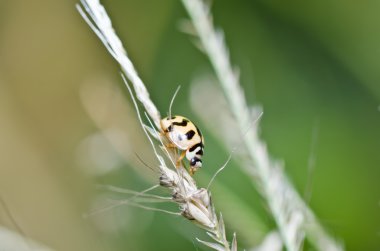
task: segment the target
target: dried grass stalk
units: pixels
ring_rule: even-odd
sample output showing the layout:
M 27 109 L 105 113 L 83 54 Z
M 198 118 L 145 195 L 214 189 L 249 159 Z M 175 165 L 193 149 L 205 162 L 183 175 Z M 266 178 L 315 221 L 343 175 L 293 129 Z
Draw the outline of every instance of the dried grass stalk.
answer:
M 169 168 L 166 163 L 164 157 L 157 151 L 154 143 L 152 137 L 159 141 L 161 149 L 174 167 L 176 153 L 174 150 L 166 148 L 160 133 L 160 113 L 150 98 L 147 89 L 138 75 L 134 67 L 113 28 L 111 21 L 102 5 L 96 0 L 82 0 L 81 5 L 77 4 L 77 9 L 91 28 L 103 43 L 109 52 L 119 64 L 126 76 L 122 75 L 124 81 L 132 97 L 142 127 L 152 146 L 153 151 L 159 162 L 159 170 L 160 174 L 159 181 L 160 185 L 170 190 L 172 195 L 171 200 L 179 205 L 180 214 L 202 228 L 206 230 L 208 234 L 215 242 L 208 242 L 197 239 L 200 242 L 213 249 L 221 251 L 228 250 L 237 251 L 237 245 L 235 233 L 231 244 L 227 241 L 224 223 L 222 216 L 217 217 L 210 193 L 206 188 L 198 188 L 196 182 L 182 165 L 178 168 Z M 146 119 L 154 121 L 148 126 L 144 124 L 140 114 L 132 91 L 128 84 L 127 79 L 132 83 L 135 94 L 137 98 L 142 104 L 146 112 L 150 116 Z M 147 208 L 129 200 L 123 203 Z M 144 193 L 138 193 L 133 196 L 137 197 Z
M 287 178 L 283 170 L 283 165 L 275 161 L 269 156 L 265 143 L 259 139 L 258 132 L 258 124 L 250 125 L 249 130 L 246 129 L 252 120 L 252 111 L 247 104 L 244 94 L 239 82 L 239 75 L 237 70 L 231 64 L 227 47 L 224 40 L 223 32 L 214 28 L 210 11 L 210 7 L 201 0 L 181 0 L 191 18 L 191 23 L 186 26 L 188 30 L 195 31 L 201 41 L 197 44 L 208 57 L 215 71 L 220 84 L 224 92 L 231 111 L 238 125 L 238 129 L 243 137 L 243 141 L 250 158 L 249 164 L 240 166 L 253 178 L 253 182 L 257 184 L 262 195 L 266 199 L 273 217 L 276 222 L 283 241 L 286 247 L 290 251 L 296 251 L 301 249 L 303 241 L 305 235 L 318 250 L 327 251 L 336 251 L 343 250 L 343 247 L 334 240 L 323 228 L 312 211 L 304 202 Z M 253 111 L 261 110 L 261 107 L 254 107 Z

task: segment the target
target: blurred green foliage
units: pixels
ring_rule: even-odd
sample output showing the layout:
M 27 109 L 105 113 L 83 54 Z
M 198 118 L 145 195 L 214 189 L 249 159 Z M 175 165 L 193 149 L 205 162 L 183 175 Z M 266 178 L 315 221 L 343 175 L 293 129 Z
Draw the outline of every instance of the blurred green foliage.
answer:
M 315 145 L 316 166 L 312 178 L 312 195 L 310 206 L 328 230 L 345 244 L 347 250 L 380 250 L 380 244 L 380 151 L 380 15 L 380 3 L 376 1 L 276 1 L 221 0 L 213 2 L 212 12 L 216 26 L 223 28 L 233 63 L 240 68 L 242 84 L 250 104 L 261 104 L 265 110 L 261 123 L 262 135 L 273 157 L 284 161 L 288 175 L 300 193 L 304 194 L 308 175 L 307 168 L 312 146 L 312 131 L 317 130 Z M 83 220 L 79 214 L 87 210 L 98 191 L 92 188 L 95 183 L 102 183 L 140 190 L 152 185 L 151 180 L 147 179 L 127 165 L 102 177 L 89 177 L 78 169 L 74 150 L 84 138 L 97 130 L 80 103 L 79 90 L 84 80 L 91 76 L 106 76 L 117 86 L 124 88 L 118 74 L 118 66 L 81 18 L 74 7 L 75 1 L 5 1 L 0 2 L 0 84 L 3 101 L 0 120 L 10 124 L 0 128 L 0 134 L 9 136 L 0 146 L 5 157 L 0 164 L 0 190 L 9 201 L 27 234 L 58 250 L 189 250 L 204 249 L 195 241 L 195 237 L 207 238 L 203 232 L 182 218 L 128 207 L 117 208 L 106 213 L 115 224 L 124 222 L 117 231 L 101 232 L 91 220 Z M 206 57 L 192 44 L 193 38 L 179 31 L 177 24 L 188 16 L 179 1 L 161 1 L 116 0 L 103 2 L 124 45 L 161 112 L 165 113 L 176 86 L 181 83 L 182 88 L 175 103 L 175 113 L 198 120 L 190 107 L 188 98 L 191 80 L 200 72 L 213 72 Z M 218 178 L 212 189 L 217 209 L 223 212 L 230 236 L 236 230 L 241 248 L 248 249 L 259 242 L 266 231 L 274 228 L 274 223 L 250 179 L 233 162 Z M 203 130 L 206 140 L 205 168 L 196 177 L 205 186 L 209 178 L 225 160 L 229 154 L 209 132 Z M 31 164 L 29 157 L 41 159 L 43 164 Z M 0 223 L 11 226 L 5 215 L 1 214 Z M 58 191 L 48 195 L 40 195 L 45 190 Z M 133 112 L 127 118 L 137 120 Z M 24 155 L 25 162 L 16 159 Z M 29 198 L 36 196 L 34 204 Z M 25 149 L 19 145 L 29 145 Z

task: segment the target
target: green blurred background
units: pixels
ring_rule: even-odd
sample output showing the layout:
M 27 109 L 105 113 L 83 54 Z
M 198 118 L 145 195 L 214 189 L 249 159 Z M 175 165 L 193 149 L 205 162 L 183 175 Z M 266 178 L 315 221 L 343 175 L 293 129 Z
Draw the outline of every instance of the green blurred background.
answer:
M 18 224 L 27 236 L 57 250 L 203 250 L 194 237 L 206 238 L 203 232 L 182 218 L 124 206 L 86 218 L 81 215 L 103 205 L 101 198 L 124 198 L 96 188 L 96 184 L 108 184 L 140 191 L 156 183 L 156 175 L 137 160 L 135 153 L 152 166 L 156 162 L 138 124 L 127 93 L 120 78 L 118 66 L 75 10 L 75 0 L 55 1 L 0 0 L 0 193 Z M 308 160 L 314 152 L 316 160 L 312 181 L 312 196 L 309 204 L 325 227 L 345 245 L 347 250 L 380 250 L 380 1 L 308 1 L 214 0 L 212 11 L 216 25 L 224 29 L 233 62 L 240 67 L 242 84 L 249 104 L 263 104 L 264 115 L 261 121 L 262 134 L 273 157 L 284 161 L 287 174 L 302 195 L 308 185 Z M 200 121 L 188 102 L 192 79 L 202 73 L 212 71 L 206 57 L 192 44 L 193 38 L 179 31 L 179 22 L 188 17 L 180 1 L 107 0 L 103 2 L 124 45 L 161 112 L 165 115 L 171 96 L 179 83 L 183 86 L 175 104 L 175 113 Z M 256 245 L 274 225 L 264 201 L 235 163 L 231 164 L 212 187 L 216 208 L 223 212 L 229 234 L 236 230 L 240 247 L 247 250 Z M 229 155 L 218 139 L 204 129 L 206 143 L 205 168 L 196 175 L 202 186 Z M 0 207 L 0 225 L 17 231 L 5 209 Z M 176 206 L 153 205 L 176 211 Z M 316 140 L 312 140 L 313 131 L 317 132 Z M 198 121 L 200 128 L 208 127 Z

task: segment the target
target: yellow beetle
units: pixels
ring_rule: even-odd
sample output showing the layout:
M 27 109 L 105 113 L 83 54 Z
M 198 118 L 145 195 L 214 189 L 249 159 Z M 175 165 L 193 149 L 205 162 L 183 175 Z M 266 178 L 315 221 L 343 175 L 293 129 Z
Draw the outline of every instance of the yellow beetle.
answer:
M 167 138 L 173 145 L 169 145 L 172 147 L 175 147 L 183 151 L 177 161 L 176 165 L 179 166 L 180 163 L 185 156 L 189 160 L 190 164 L 190 173 L 193 174 L 200 168 L 202 167 L 202 159 L 204 148 L 204 139 L 200 131 L 197 126 L 188 119 L 182 116 L 175 116 L 167 117 L 161 120 L 161 127 L 164 134 Z

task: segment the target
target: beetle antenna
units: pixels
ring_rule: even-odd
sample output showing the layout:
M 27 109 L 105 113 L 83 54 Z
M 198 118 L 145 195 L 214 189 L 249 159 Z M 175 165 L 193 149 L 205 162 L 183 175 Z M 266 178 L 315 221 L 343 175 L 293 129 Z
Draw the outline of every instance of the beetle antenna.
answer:
M 171 100 L 169 107 L 169 118 L 172 118 L 172 114 L 171 111 L 172 105 L 176 96 L 179 91 L 181 87 L 180 85 L 179 85 L 176 90 Z

